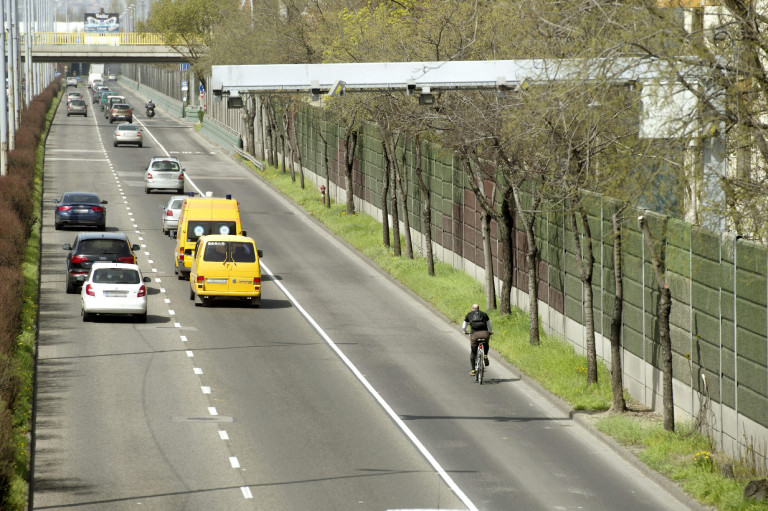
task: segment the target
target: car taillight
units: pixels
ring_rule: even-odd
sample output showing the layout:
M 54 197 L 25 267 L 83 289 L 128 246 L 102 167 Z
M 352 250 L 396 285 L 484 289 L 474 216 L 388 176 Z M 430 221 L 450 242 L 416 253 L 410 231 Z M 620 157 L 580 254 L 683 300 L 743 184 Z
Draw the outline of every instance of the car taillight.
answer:
M 253 282 L 254 287 L 260 287 L 260 278 L 255 278 L 254 277 Z
M 137 296 L 138 297 L 142 297 L 146 295 L 146 287 L 143 285 L 141 285 L 138 291 Z
M 93 288 L 91 284 L 87 284 L 86 287 L 85 291 L 87 295 L 91 296 L 95 296 L 95 293 Z
M 131 264 L 135 264 L 135 258 L 132 256 L 124 256 L 118 258 L 118 262 L 122 263 Z
M 184 177 L 183 173 L 180 173 L 178 177 L 179 180 L 183 180 L 184 178 Z
M 146 176 L 148 180 L 149 179 L 153 179 L 153 176 L 151 172 L 147 172 Z
M 60 211 L 67 211 L 73 208 L 70 206 L 59 206 L 58 209 Z
M 89 259 L 85 256 L 73 256 L 71 260 L 72 263 L 76 263 L 77 264 L 81 263 L 89 261 L 87 260 Z
M 137 132 L 136 136 L 139 137 L 141 137 L 141 132 Z
M 167 209 L 166 212 L 166 216 L 173 216 L 173 211 L 171 209 Z
M 204 276 L 197 276 L 196 281 L 199 284 L 203 284 L 205 280 Z
M 104 210 L 105 209 L 99 206 L 94 206 L 90 208 L 90 209 L 96 212 L 103 212 Z

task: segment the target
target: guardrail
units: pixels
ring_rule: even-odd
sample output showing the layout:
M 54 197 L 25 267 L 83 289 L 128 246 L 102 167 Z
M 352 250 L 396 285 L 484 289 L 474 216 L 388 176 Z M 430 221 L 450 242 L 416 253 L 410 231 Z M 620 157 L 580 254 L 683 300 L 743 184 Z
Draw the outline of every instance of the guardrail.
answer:
M 106 45 L 110 46 L 133 45 L 166 45 L 161 35 L 154 33 L 92 33 L 80 32 L 76 33 L 42 32 L 33 32 L 30 36 L 32 45 Z M 26 33 L 21 37 L 21 42 L 22 48 L 25 41 Z
M 243 158 L 249 161 L 262 171 L 265 169 L 265 163 L 244 151 L 236 147 L 234 149 L 236 153 Z

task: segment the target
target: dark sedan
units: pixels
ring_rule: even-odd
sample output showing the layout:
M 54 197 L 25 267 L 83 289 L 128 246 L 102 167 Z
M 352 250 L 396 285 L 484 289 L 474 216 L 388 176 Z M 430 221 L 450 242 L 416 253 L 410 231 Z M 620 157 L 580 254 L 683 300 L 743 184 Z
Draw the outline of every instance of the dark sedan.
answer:
M 139 250 L 139 245 L 131 244 L 129 239 L 125 233 L 84 233 L 78 233 L 73 244 L 63 244 L 62 248 L 68 251 L 66 265 L 67 269 L 66 286 L 66 293 L 75 293 L 86 278 L 94 262 L 106 262 L 132 264 L 136 264 L 135 251 Z
M 106 209 L 104 206 L 108 202 L 100 200 L 97 194 L 88 192 L 69 192 L 62 195 L 60 199 L 52 201 L 56 204 L 55 217 L 55 229 L 59 230 L 64 226 L 88 226 L 95 227 L 99 230 L 104 230 L 106 222 Z

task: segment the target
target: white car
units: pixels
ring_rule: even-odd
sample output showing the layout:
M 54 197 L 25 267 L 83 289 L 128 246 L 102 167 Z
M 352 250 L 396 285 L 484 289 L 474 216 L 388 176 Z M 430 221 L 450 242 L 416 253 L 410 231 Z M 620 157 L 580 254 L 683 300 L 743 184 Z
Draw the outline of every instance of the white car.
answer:
M 153 190 L 159 189 L 174 190 L 179 194 L 184 194 L 184 175 L 185 169 L 183 169 L 178 159 L 172 157 L 156 156 L 151 159 L 145 171 L 144 184 L 145 182 L 145 193 L 149 194 Z
M 163 208 L 162 220 L 163 230 L 164 234 L 171 234 L 171 231 L 176 231 L 178 227 L 178 222 L 183 202 L 187 195 L 175 195 L 170 197 L 167 203 Z
M 83 284 L 81 294 L 81 308 L 82 318 L 84 322 L 90 321 L 95 314 L 105 314 L 132 315 L 140 322 L 146 322 L 147 316 L 147 290 L 145 283 L 152 281 L 149 277 L 143 277 L 138 265 L 122 263 L 96 263 L 92 264 L 89 274 Z

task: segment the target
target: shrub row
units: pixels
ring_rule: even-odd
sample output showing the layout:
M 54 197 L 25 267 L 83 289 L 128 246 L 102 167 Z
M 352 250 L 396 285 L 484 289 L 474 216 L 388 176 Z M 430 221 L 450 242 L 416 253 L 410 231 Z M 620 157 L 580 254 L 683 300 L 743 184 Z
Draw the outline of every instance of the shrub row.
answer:
M 14 425 L 13 413 L 22 383 L 22 377 L 14 353 L 20 330 L 21 313 L 24 301 L 22 263 L 30 233 L 40 213 L 35 210 L 35 173 L 38 145 L 45 127 L 47 113 L 61 89 L 61 80 L 57 80 L 44 91 L 33 99 L 21 115 L 20 126 L 14 134 L 15 148 L 8 152 L 7 174 L 0 177 L 0 509 L 8 509 L 11 483 L 17 468 L 13 429 Z

